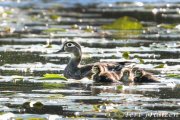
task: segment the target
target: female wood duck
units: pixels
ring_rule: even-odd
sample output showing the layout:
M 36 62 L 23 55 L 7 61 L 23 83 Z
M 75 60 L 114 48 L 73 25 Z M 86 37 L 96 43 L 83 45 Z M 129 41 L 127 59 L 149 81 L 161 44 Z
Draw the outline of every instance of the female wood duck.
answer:
M 159 79 L 154 76 L 152 75 L 154 74 L 145 71 L 139 68 L 133 68 L 132 71 L 132 73 L 134 77 L 133 80 L 134 78 L 134 82 L 141 83 L 148 83 L 152 82 L 159 83 L 160 82 Z
M 94 65 L 97 65 L 106 66 L 108 70 L 120 70 L 125 65 L 129 63 L 129 62 L 112 63 L 110 62 L 100 62 L 92 64 L 84 65 L 80 65 L 81 60 L 82 56 L 82 52 L 80 44 L 77 43 L 72 41 L 67 41 L 69 42 L 65 42 L 62 46 L 62 48 L 58 51 L 55 53 L 66 52 L 71 53 L 72 56 L 64 71 L 64 76 L 68 78 L 77 79 L 81 79 L 85 77 L 91 77 L 92 73 L 92 71 L 91 70 Z

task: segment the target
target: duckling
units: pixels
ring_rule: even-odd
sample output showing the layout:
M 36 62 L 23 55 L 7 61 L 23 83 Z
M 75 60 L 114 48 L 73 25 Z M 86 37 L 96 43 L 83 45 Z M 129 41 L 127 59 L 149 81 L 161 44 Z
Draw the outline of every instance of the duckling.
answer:
M 147 83 L 152 82 L 159 83 L 160 82 L 159 79 L 152 75 L 154 74 L 150 73 L 138 68 L 134 68 L 133 67 L 132 72 L 134 75 L 134 82 L 141 83 Z
M 114 62 L 116 63 L 108 62 L 100 62 L 92 64 L 84 65 L 80 65 L 80 64 L 82 57 L 82 50 L 80 44 L 77 43 L 72 41 L 69 41 L 65 42 L 62 46 L 62 48 L 58 51 L 55 53 L 66 52 L 71 53 L 72 56 L 64 71 L 64 76 L 67 78 L 77 79 L 81 79 L 85 77 L 89 77 L 93 74 L 91 70 L 94 65 L 97 65 L 106 66 L 108 70 L 114 70 L 118 69 L 117 70 L 121 69 L 124 65 L 131 63 L 129 62 L 120 62 L 118 63 Z
M 107 82 L 111 83 L 109 82 L 119 82 L 120 78 L 119 73 L 120 75 L 120 71 L 118 72 L 119 71 L 114 72 L 116 71 L 108 71 L 107 67 L 102 65 L 94 65 L 92 68 L 92 74 L 93 72 L 92 79 L 96 82 L 105 82 L 103 83 Z
M 122 67 L 120 74 L 119 73 L 120 77 L 120 81 L 125 82 L 133 82 L 134 81 L 134 77 L 132 73 L 131 72 L 132 69 L 128 67 L 124 67 L 123 69 Z

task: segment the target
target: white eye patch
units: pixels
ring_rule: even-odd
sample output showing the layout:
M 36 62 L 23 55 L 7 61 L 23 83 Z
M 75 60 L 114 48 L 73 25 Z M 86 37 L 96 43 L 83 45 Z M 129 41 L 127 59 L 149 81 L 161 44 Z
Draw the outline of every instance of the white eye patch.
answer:
M 69 47 L 74 47 L 75 45 L 71 43 L 67 43 L 66 46 Z

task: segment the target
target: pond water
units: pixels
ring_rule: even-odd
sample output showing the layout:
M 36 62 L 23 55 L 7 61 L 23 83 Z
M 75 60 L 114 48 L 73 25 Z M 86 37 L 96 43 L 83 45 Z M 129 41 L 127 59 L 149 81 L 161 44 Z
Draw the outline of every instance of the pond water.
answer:
M 133 2 L 133 0 L 123 1 L 114 0 L 110 1 L 106 0 L 97 0 L 97 4 L 86 4 L 91 2 L 90 0 L 86 1 L 78 0 L 83 5 L 77 4 L 71 0 L 53 0 L 53 2 L 48 0 L 8 0 L 0 2 L 0 100 L 0 120 L 7 120 L 11 119 L 20 120 L 48 120 L 71 119 L 137 119 L 179 119 L 180 107 L 180 16 L 179 1 L 160 0 Z M 160 79 L 161 83 L 131 84 L 116 84 L 118 83 L 107 84 L 95 83 L 91 80 L 87 78 L 79 80 L 70 79 L 66 80 L 58 79 L 42 79 L 44 74 L 62 74 L 65 67 L 71 55 L 67 53 L 58 54 L 52 53 L 60 49 L 60 45 L 67 40 L 79 42 L 82 45 L 83 57 L 81 64 L 86 64 L 101 61 L 111 61 L 115 62 L 127 60 L 123 56 L 123 52 L 129 52 L 129 60 L 136 62 L 137 66 L 153 73 Z M 111 23 L 119 18 L 126 16 L 135 18 L 143 25 L 143 29 L 139 30 L 104 30 L 102 26 Z

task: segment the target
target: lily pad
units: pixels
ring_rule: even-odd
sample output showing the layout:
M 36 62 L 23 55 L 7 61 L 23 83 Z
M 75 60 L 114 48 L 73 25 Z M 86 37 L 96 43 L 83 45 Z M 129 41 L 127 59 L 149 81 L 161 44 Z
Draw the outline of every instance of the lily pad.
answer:
M 43 80 L 41 79 L 45 80 L 52 80 L 56 79 L 61 80 L 67 80 L 67 78 L 62 75 L 58 74 L 47 74 L 49 73 L 45 74 L 44 73 L 43 78 L 40 79 Z
M 50 17 L 52 20 L 56 20 L 61 18 L 61 16 L 57 15 L 53 14 L 55 15 L 51 15 Z
M 122 90 L 123 88 L 123 86 L 122 85 L 118 85 L 117 88 L 117 90 Z
M 163 68 L 167 65 L 165 64 L 160 64 L 154 67 L 155 68 Z
M 128 59 L 130 58 L 129 54 L 131 53 L 129 52 L 123 52 L 123 56 L 122 54 L 123 58 Z
M 176 78 L 180 79 L 180 74 L 168 74 L 167 77 Z
M 158 27 L 166 29 L 174 29 L 176 26 L 176 24 L 159 24 Z
M 47 33 L 58 32 L 66 32 L 66 29 L 62 28 L 49 28 L 43 31 L 43 32 Z
M 105 25 L 102 26 L 102 29 L 109 30 L 142 30 L 143 29 L 143 25 L 136 19 L 131 17 L 125 16 L 126 17 L 122 17 L 118 19 L 111 24 Z

